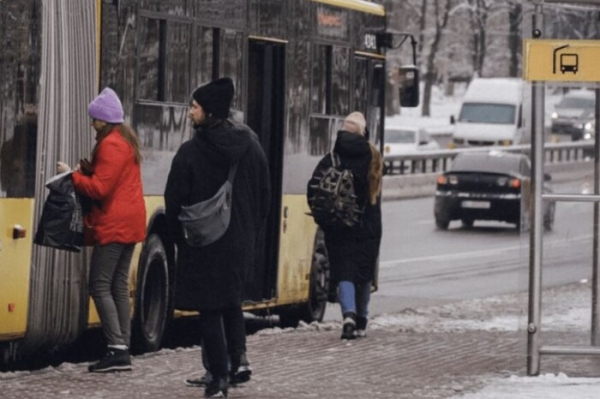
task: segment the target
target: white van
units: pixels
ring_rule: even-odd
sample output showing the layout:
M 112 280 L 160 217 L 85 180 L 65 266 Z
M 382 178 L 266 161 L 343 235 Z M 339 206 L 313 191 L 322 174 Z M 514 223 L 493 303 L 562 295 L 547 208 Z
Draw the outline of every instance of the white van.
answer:
M 530 115 L 530 96 L 530 92 L 521 78 L 476 78 L 470 84 L 465 94 L 458 118 L 451 117 L 451 123 L 454 124 L 453 141 L 455 147 L 505 145 L 520 144 L 530 141 L 525 129 L 525 116 Z

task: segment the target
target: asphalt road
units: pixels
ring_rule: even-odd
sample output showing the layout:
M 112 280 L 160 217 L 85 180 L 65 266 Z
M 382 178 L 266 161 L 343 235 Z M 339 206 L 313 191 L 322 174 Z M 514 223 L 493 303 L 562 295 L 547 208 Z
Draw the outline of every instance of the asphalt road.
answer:
M 452 222 L 448 231 L 436 230 L 433 215 L 433 197 L 384 202 L 383 207 L 384 233 L 381 250 L 379 281 L 379 291 L 372 296 L 371 315 L 398 312 L 410 307 L 524 291 L 528 290 L 529 278 L 529 232 L 520 233 L 512 224 L 489 222 L 476 222 L 472 229 L 463 228 L 459 221 Z M 592 274 L 593 224 L 593 205 L 589 203 L 573 203 L 557 202 L 554 230 L 543 235 L 544 248 L 542 252 L 542 271 L 544 287 L 568 283 L 590 278 Z M 580 181 L 555 187 L 555 192 L 577 193 L 581 186 Z M 328 310 L 327 319 L 339 317 L 336 307 Z

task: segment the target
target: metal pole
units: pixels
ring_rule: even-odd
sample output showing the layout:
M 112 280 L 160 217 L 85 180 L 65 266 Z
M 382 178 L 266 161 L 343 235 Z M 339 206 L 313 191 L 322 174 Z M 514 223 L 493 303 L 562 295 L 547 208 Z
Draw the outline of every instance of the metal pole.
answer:
M 598 303 L 598 297 L 600 281 L 598 273 L 599 267 L 599 255 L 598 251 L 599 243 L 599 224 L 600 215 L 598 202 L 594 202 L 593 249 L 593 263 L 592 306 L 591 337 L 591 345 L 596 346 L 600 345 L 600 321 Z M 596 87 L 595 94 L 595 103 L 594 154 L 594 195 L 600 194 L 600 163 L 599 159 L 600 139 L 598 141 L 600 128 L 600 89 Z
M 530 196 L 532 205 L 530 216 L 530 264 L 529 287 L 528 343 L 527 364 L 527 375 L 539 375 L 540 365 L 540 343 L 541 315 L 541 274 L 543 239 L 542 212 L 542 191 L 544 171 L 543 147 L 544 143 L 544 82 L 532 82 L 532 148 L 531 152 L 532 158 L 532 180 Z M 536 2 L 533 18 L 533 36 L 537 38 L 541 36 L 543 21 L 542 6 L 541 2 Z

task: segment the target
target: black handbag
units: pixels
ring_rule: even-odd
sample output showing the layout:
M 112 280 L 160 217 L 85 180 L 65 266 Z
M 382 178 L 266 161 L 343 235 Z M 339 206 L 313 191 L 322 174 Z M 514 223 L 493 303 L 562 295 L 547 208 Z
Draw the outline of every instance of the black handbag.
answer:
M 178 217 L 182 224 L 184 237 L 188 245 L 195 247 L 203 247 L 211 244 L 223 236 L 227 230 L 231 219 L 232 193 L 232 185 L 237 169 L 238 164 L 237 162 L 231 166 L 227 179 L 214 196 L 207 200 L 188 206 L 182 206 L 181 211 Z
M 46 182 L 46 187 L 50 190 L 43 207 L 41 216 L 34 240 L 35 244 L 52 247 L 58 249 L 79 252 L 84 244 L 84 229 L 82 208 L 79 197 L 75 192 L 71 172 L 55 175 Z

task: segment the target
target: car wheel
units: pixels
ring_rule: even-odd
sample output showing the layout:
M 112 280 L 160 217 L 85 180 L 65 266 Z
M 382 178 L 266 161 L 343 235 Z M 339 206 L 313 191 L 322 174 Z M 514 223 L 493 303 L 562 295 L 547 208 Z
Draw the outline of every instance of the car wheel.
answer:
M 449 226 L 449 221 L 447 220 L 436 218 L 435 220 L 437 228 L 443 230 L 447 230 Z
M 474 224 L 474 219 L 468 218 L 463 218 L 462 220 L 461 218 L 462 225 L 466 228 L 472 228 Z

